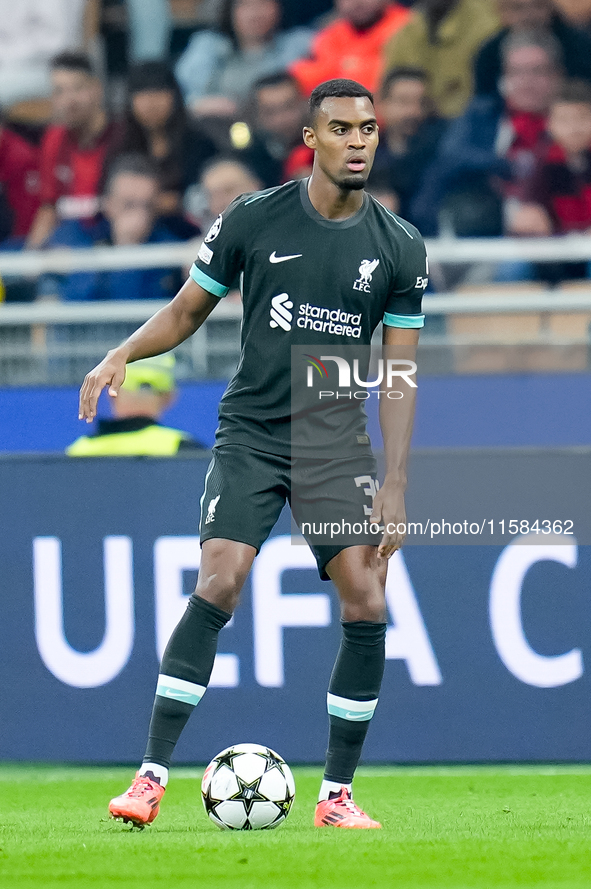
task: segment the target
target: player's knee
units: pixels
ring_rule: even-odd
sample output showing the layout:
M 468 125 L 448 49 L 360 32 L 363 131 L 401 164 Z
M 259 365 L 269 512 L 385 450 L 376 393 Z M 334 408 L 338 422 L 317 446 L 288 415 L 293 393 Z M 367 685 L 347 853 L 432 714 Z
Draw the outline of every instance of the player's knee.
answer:
M 222 539 L 205 540 L 202 549 L 202 558 L 195 594 L 225 611 L 232 613 L 237 606 L 241 590 L 251 567 L 256 551 L 253 547 Z
M 360 591 L 354 600 L 349 600 L 341 602 L 341 616 L 344 621 L 364 621 L 381 623 L 385 621 L 387 613 L 385 596 L 383 590 L 375 589 L 369 589 L 364 591 Z
M 240 594 L 245 578 L 243 572 L 228 566 L 211 574 L 200 572 L 195 594 L 205 599 L 219 608 L 230 613 L 234 611 L 238 603 Z

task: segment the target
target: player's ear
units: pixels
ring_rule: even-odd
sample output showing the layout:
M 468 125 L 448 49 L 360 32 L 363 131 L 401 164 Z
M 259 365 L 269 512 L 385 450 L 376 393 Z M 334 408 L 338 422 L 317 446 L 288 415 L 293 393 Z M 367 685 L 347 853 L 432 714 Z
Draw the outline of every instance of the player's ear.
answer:
M 315 150 L 317 146 L 316 145 L 316 137 L 315 132 L 313 128 L 309 126 L 305 126 L 303 129 L 303 140 L 306 146 L 311 149 Z

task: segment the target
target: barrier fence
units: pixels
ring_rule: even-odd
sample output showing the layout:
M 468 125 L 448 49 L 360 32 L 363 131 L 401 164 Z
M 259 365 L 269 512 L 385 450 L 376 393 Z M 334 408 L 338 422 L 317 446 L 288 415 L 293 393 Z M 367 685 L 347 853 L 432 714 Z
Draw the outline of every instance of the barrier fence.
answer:
M 578 282 L 551 289 L 535 284 L 491 284 L 455 292 L 425 295 L 424 308 L 430 319 L 422 336 L 422 372 L 484 372 L 514 370 L 582 370 L 588 368 L 591 314 L 591 282 Z M 75 385 L 102 356 L 166 302 L 148 300 L 131 302 L 0 304 L 0 386 L 23 385 Z M 0 275 L 34 277 L 44 273 L 67 274 L 72 272 L 172 266 L 188 267 L 197 253 L 198 242 L 183 244 L 0 253 Z M 440 239 L 427 241 L 431 266 L 527 260 L 539 262 L 588 261 L 591 256 L 591 237 L 579 236 L 549 239 Z M 180 379 L 226 378 L 232 374 L 239 357 L 240 302 L 223 300 L 198 333 L 178 349 L 178 370 Z
M 123 247 L 97 247 L 73 250 L 59 249 L 18 252 L 0 252 L 0 275 L 38 275 L 45 272 L 66 273 L 77 271 L 97 271 L 113 269 L 134 269 L 160 267 L 189 267 L 195 259 L 201 242 L 197 239 L 191 242 Z M 553 238 L 496 238 L 492 239 L 448 238 L 427 239 L 426 244 L 430 261 L 445 264 L 519 260 L 542 262 L 591 261 L 591 236 L 566 236 Z

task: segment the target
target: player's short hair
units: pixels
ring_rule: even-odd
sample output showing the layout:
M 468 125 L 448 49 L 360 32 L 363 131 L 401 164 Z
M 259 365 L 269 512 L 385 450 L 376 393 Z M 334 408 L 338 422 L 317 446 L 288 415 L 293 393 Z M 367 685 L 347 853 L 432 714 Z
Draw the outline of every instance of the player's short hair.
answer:
M 416 80 L 426 85 L 429 79 L 428 73 L 422 68 L 414 66 L 398 66 L 389 70 L 382 83 L 380 90 L 380 94 L 381 98 L 385 98 L 389 93 L 392 86 L 399 81 L 406 80 Z
M 58 54 L 51 59 L 50 68 L 53 71 L 60 69 L 83 72 L 91 76 L 97 76 L 89 57 L 83 52 L 65 51 Z
M 565 82 L 558 91 L 552 102 L 552 105 L 561 103 L 584 104 L 591 106 L 591 84 L 585 80 L 579 79 L 570 79 Z
M 347 79 L 332 79 L 319 84 L 311 93 L 308 104 L 308 125 L 313 127 L 314 125 L 317 113 L 324 99 L 329 98 L 345 98 L 353 97 L 368 98 L 373 106 L 374 102 L 373 94 L 366 87 L 355 81 Z
M 560 72 L 563 67 L 563 56 L 561 44 L 553 34 L 543 29 L 534 28 L 509 33 L 503 40 L 501 44 L 501 54 L 503 69 L 507 65 L 508 57 L 513 51 L 526 47 L 538 47 L 544 51 L 553 67 Z
M 153 161 L 148 157 L 138 153 L 133 154 L 125 154 L 117 156 L 109 167 L 105 178 L 103 190 L 105 194 L 109 193 L 112 187 L 114 180 L 121 175 L 134 175 L 159 180 L 159 173 Z

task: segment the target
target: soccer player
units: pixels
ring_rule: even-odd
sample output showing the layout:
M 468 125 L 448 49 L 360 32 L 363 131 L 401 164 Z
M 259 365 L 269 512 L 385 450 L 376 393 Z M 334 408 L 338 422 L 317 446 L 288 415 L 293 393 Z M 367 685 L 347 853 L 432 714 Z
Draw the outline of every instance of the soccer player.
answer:
M 383 321 L 383 343 L 412 356 L 424 318 L 420 308 L 427 268 L 424 244 L 417 230 L 388 211 L 364 190 L 379 138 L 371 92 L 352 80 L 332 80 L 319 85 L 310 96 L 308 125 L 303 130 L 304 143 L 316 152 L 311 178 L 238 197 L 215 222 L 203 242 L 189 278 L 176 297 L 87 375 L 80 393 L 80 418 L 91 423 L 102 388 L 116 395 L 125 377 L 125 363 L 170 350 L 194 333 L 241 276 L 244 308 L 241 362 L 221 401 L 214 455 L 206 477 L 201 516 L 202 559 L 197 585 L 163 655 L 143 762 L 130 789 L 110 802 L 110 813 L 141 826 L 154 820 L 165 789 L 172 752 L 187 720 L 205 692 L 214 662 L 218 633 L 230 619 L 253 561 L 288 499 L 297 520 L 301 520 L 304 501 L 326 504 L 333 500 L 345 519 L 360 522 L 370 513 L 373 526 L 364 538 L 311 546 L 322 578 L 334 581 L 341 604 L 342 640 L 328 689 L 329 737 L 326 764 L 314 824 L 346 828 L 379 828 L 352 800 L 352 780 L 378 697 L 385 661 L 386 606 L 385 591 L 387 560 L 404 539 L 395 526 L 405 521 L 404 496 L 407 458 L 414 410 L 413 387 L 400 402 L 383 397 L 379 403 L 386 462 L 386 477 L 379 492 L 369 439 L 354 423 L 330 428 L 331 453 L 320 461 L 291 458 L 291 346 L 307 345 L 318 350 L 370 343 L 373 330 Z M 301 480 L 297 498 L 291 484 L 292 463 Z

